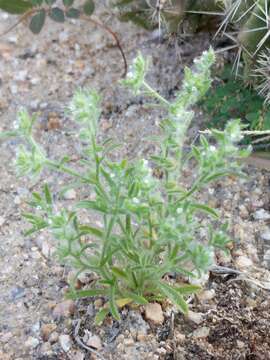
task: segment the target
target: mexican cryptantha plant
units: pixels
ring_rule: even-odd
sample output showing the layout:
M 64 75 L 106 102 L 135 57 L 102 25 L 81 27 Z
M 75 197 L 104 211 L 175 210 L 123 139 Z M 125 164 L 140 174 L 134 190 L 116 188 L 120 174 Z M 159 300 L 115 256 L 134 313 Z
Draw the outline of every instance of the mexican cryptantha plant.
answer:
M 43 149 L 35 141 L 32 134 L 33 119 L 23 110 L 18 115 L 19 121 L 16 129 L 7 135 L 21 136 L 25 144 L 18 149 L 17 160 L 17 168 L 20 174 L 32 176 L 38 174 L 44 168 L 67 174 L 78 184 L 89 189 L 95 195 L 78 200 L 71 211 L 64 207 L 56 213 L 53 198 L 46 184 L 43 194 L 33 193 L 31 204 L 35 211 L 24 214 L 32 226 L 28 234 L 47 228 L 58 242 L 58 254 L 63 264 L 68 264 L 77 270 L 77 276 L 83 272 L 94 272 L 96 276 L 90 287 L 79 290 L 71 290 L 68 296 L 73 298 L 101 296 L 107 299 L 108 303 L 98 314 L 96 319 L 99 324 L 109 312 L 116 320 L 121 318 L 119 307 L 129 303 L 145 304 L 149 301 L 161 301 L 165 298 L 170 299 L 184 314 L 188 309 L 185 296 L 198 290 L 198 286 L 182 283 L 170 283 L 163 278 L 168 273 L 182 274 L 185 279 L 201 276 L 213 262 L 214 247 L 224 249 L 229 240 L 223 228 L 215 231 L 210 222 L 218 220 L 218 213 L 207 205 L 196 201 L 196 193 L 207 188 L 208 183 L 229 174 L 236 174 L 240 172 L 237 160 L 247 155 L 248 151 L 239 150 L 237 144 L 241 138 L 240 126 L 238 121 L 229 122 L 224 132 L 212 131 L 215 143 L 211 143 L 202 135 L 197 145 L 192 147 L 189 153 L 185 152 L 183 147 L 187 130 L 194 116 L 191 108 L 207 91 L 211 83 L 210 68 L 214 61 L 214 52 L 210 49 L 194 62 L 193 70 L 186 68 L 182 89 L 172 102 L 165 99 L 154 90 L 146 81 L 147 61 L 139 54 L 135 60 L 123 84 L 138 94 L 153 97 L 167 112 L 167 116 L 160 124 L 160 136 L 158 140 L 158 150 L 148 159 L 110 161 L 109 153 L 114 150 L 114 144 L 109 140 L 102 142 L 98 141 L 100 108 L 100 96 L 93 90 L 80 90 L 76 92 L 69 108 L 71 115 L 80 127 L 80 136 L 84 144 L 83 160 L 81 164 L 85 169 L 79 171 L 69 165 L 68 157 L 58 161 L 50 160 Z M 187 187 L 182 182 L 182 171 L 191 161 L 196 175 L 191 185 Z M 80 209 L 87 209 L 90 221 L 96 213 L 100 218 L 100 226 L 82 223 L 80 219 Z M 200 214 L 203 213 L 210 218 L 204 233 Z M 208 234 L 208 239 L 202 239 L 202 233 Z M 155 170 L 159 170 L 160 176 L 155 176 Z

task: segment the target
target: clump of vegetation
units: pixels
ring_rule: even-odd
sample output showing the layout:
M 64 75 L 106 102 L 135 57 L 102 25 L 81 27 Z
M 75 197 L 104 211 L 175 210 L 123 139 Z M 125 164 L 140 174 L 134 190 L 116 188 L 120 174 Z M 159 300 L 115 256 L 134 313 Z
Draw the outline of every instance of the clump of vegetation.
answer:
M 213 262 L 215 248 L 224 249 L 230 240 L 224 226 L 216 230 L 212 223 L 219 219 L 218 213 L 206 204 L 200 203 L 196 200 L 196 192 L 206 189 L 210 182 L 230 174 L 241 174 L 238 159 L 249 155 L 249 149 L 241 150 L 236 145 L 241 140 L 240 121 L 230 121 L 224 131 L 211 130 L 211 134 L 215 141 L 215 145 L 202 135 L 198 144 L 193 146 L 189 153 L 185 153 L 183 149 L 187 130 L 194 116 L 191 108 L 208 90 L 211 83 L 210 68 L 215 58 L 214 53 L 212 48 L 194 61 L 194 71 L 186 68 L 182 89 L 171 103 L 157 93 L 145 79 L 148 63 L 139 53 L 122 85 L 131 89 L 134 93 L 152 97 L 168 112 L 166 118 L 160 122 L 160 135 L 157 139 L 159 150 L 148 159 L 139 158 L 132 161 L 125 159 L 111 161 L 109 154 L 116 147 L 111 140 L 98 142 L 99 118 L 101 113 L 100 96 L 93 90 L 81 90 L 77 91 L 69 107 L 70 114 L 80 126 L 80 137 L 84 145 L 83 159 L 80 164 L 85 168 L 79 171 L 70 165 L 67 156 L 59 161 L 49 159 L 44 150 L 35 140 L 32 133 L 34 119 L 25 110 L 19 113 L 16 129 L 6 134 L 8 136 L 19 136 L 25 143 L 18 149 L 16 161 L 17 170 L 20 175 L 37 176 L 45 168 L 58 172 L 67 174 L 74 179 L 76 186 L 88 187 L 94 196 L 78 200 L 70 211 L 64 207 L 59 211 L 55 211 L 54 198 L 46 184 L 43 193 L 33 193 L 30 204 L 35 211 L 23 214 L 32 226 L 28 234 L 45 229 L 49 230 L 58 242 L 58 255 L 62 263 L 70 265 L 77 271 L 75 279 L 83 272 L 94 272 L 96 276 L 90 287 L 82 290 L 71 289 L 67 297 L 74 298 L 101 296 L 108 299 L 108 303 L 98 314 L 96 320 L 100 324 L 109 312 L 116 320 L 121 318 L 119 307 L 130 303 L 145 304 L 150 301 L 161 301 L 169 298 L 184 314 L 189 309 L 184 297 L 197 291 L 199 287 L 183 280 L 183 284 L 170 282 L 164 279 L 165 275 L 172 272 L 183 275 L 183 279 L 200 277 Z M 89 210 L 89 221 L 93 213 L 99 215 L 101 225 L 81 223 L 80 209 Z M 195 170 L 191 186 L 185 187 L 181 182 L 184 168 L 192 166 Z M 201 222 L 201 212 L 210 218 L 207 226 Z M 158 177 L 154 175 L 157 168 L 162 175 Z
M 223 130 L 230 119 L 235 118 L 239 118 L 247 131 L 247 134 L 241 143 L 254 143 L 254 147 L 260 149 L 268 147 L 270 125 L 270 109 L 268 104 L 263 97 L 259 95 L 254 89 L 245 87 L 243 80 L 235 77 L 232 72 L 231 66 L 226 65 L 221 73 L 218 77 L 216 82 L 209 90 L 201 101 L 200 104 L 204 112 L 208 119 L 205 125 L 210 128 L 217 128 Z M 265 136 L 267 132 L 268 136 Z

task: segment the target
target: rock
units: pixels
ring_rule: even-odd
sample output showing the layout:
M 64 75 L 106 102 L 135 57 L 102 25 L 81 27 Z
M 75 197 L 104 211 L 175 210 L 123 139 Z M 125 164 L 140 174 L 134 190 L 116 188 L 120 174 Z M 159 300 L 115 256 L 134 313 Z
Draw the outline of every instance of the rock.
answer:
M 103 305 L 103 300 L 101 299 L 96 299 L 94 302 L 94 306 L 96 310 L 100 309 Z
M 85 358 L 85 354 L 82 352 L 78 350 L 76 350 L 72 352 L 70 358 L 70 359 L 75 360 L 84 360 Z
M 75 305 L 73 301 L 71 300 L 66 300 L 56 305 L 53 311 L 53 317 L 56 319 L 58 319 L 62 317 L 69 317 L 73 315 L 75 310 Z
M 49 342 L 52 344 L 57 342 L 59 338 L 59 334 L 55 331 L 54 332 L 53 331 L 49 337 Z
M 51 257 L 50 256 L 52 251 L 52 247 L 50 245 L 48 241 L 44 240 L 42 241 L 41 250 L 42 254 L 47 258 Z
M 25 343 L 25 346 L 28 348 L 32 348 L 32 349 L 36 348 L 39 344 L 39 340 L 33 337 L 29 337 Z
M 243 204 L 239 206 L 239 213 L 242 219 L 246 219 L 249 218 L 249 213 L 246 207 L 245 208 L 245 204 L 244 206 Z
M 156 325 L 161 325 L 164 321 L 164 317 L 161 305 L 157 303 L 150 303 L 145 306 L 145 318 L 150 321 Z
M 46 356 L 51 356 L 52 354 L 52 348 L 50 343 L 48 342 L 46 342 L 42 344 L 39 351 L 41 355 Z
M 211 300 L 215 297 L 215 290 L 213 289 L 209 290 L 206 290 L 201 292 L 197 294 L 197 296 L 200 302 L 205 303 L 203 302 L 207 302 Z
M 60 335 L 59 338 L 59 342 L 62 348 L 65 352 L 68 352 L 71 348 L 72 344 L 71 339 L 69 335 Z
M 186 338 L 185 334 L 184 334 L 177 332 L 174 336 L 176 340 L 176 341 L 181 342 L 183 342 Z
M 197 338 L 205 338 L 209 335 L 210 331 L 210 328 L 209 328 L 205 326 L 198 328 L 191 334 L 192 337 Z
M 10 332 L 6 332 L 8 333 L 4 333 L 1 337 L 1 342 L 5 343 L 9 342 L 9 341 L 13 336 L 14 335 Z
M 94 335 L 90 337 L 89 338 L 87 342 L 87 346 L 89 346 L 95 349 L 100 350 L 102 347 L 101 339 L 96 335 Z
M 270 244 L 270 231 L 264 231 L 260 236 L 263 241 Z
M 186 316 L 188 320 L 198 325 L 203 322 L 203 314 L 201 313 L 194 312 L 190 310 L 189 309 L 187 316 Z
M 243 341 L 237 340 L 236 341 L 237 346 L 239 349 L 243 349 L 245 347 L 245 343 Z
M 55 331 L 57 327 L 56 324 L 52 323 L 48 324 L 43 324 L 41 328 L 41 336 L 44 341 L 48 341 L 49 338 L 51 334 Z
M 134 345 L 134 340 L 131 338 L 126 338 L 124 341 L 124 346 L 125 346 L 129 347 Z
M 247 257 L 243 255 L 239 256 L 236 260 L 236 263 L 237 267 L 241 270 L 245 270 L 251 267 L 252 265 L 253 267 L 253 262 Z
M 11 291 L 11 295 L 12 301 L 15 301 L 22 298 L 26 296 L 25 288 L 23 288 L 19 286 L 14 288 Z
M 76 199 L 76 191 L 74 189 L 70 189 L 66 191 L 63 196 L 65 200 L 72 200 Z
M 137 334 L 137 341 L 141 342 L 145 342 L 147 339 L 147 335 L 145 333 L 141 333 L 141 332 Z
M 255 220 L 269 220 L 270 218 L 270 213 L 263 209 L 260 209 L 256 211 L 253 216 Z
M 0 216 L 0 227 L 2 227 L 6 221 L 6 219 L 4 217 Z

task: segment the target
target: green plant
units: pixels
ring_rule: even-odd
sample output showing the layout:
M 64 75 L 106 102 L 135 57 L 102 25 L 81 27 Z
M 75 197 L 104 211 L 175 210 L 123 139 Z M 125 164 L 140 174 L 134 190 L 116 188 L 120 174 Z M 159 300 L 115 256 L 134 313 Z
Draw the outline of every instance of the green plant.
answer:
M 167 116 L 160 124 L 161 135 L 157 139 L 160 150 L 148 160 L 144 159 L 111 161 L 109 154 L 115 147 L 111 140 L 98 142 L 99 118 L 101 112 L 99 95 L 93 90 L 77 90 L 69 108 L 70 114 L 80 126 L 80 136 L 84 145 L 82 165 L 85 170 L 78 171 L 70 166 L 67 156 L 58 162 L 48 159 L 45 152 L 36 142 L 32 134 L 34 119 L 25 111 L 20 111 L 16 129 L 1 136 L 20 136 L 25 143 L 18 150 L 16 163 L 19 175 L 38 175 L 44 167 L 52 170 L 70 175 L 76 181 L 69 186 L 88 186 L 96 196 L 79 200 L 70 211 L 65 208 L 55 213 L 53 198 L 47 184 L 41 194 L 34 192 L 30 204 L 36 211 L 23 214 L 32 226 L 28 234 L 47 228 L 58 241 L 58 256 L 63 263 L 68 264 L 77 270 L 75 278 L 84 271 L 94 272 L 97 276 L 90 288 L 76 291 L 73 288 L 67 296 L 71 298 L 102 296 L 108 298 L 108 304 L 98 314 L 96 320 L 99 324 L 110 311 L 115 319 L 120 319 L 119 307 L 128 303 L 145 304 L 149 301 L 161 301 L 167 297 L 185 313 L 188 309 L 185 296 L 197 291 L 200 287 L 190 284 L 168 283 L 163 277 L 171 271 L 191 278 L 200 276 L 212 262 L 215 247 L 224 249 L 230 240 L 225 231 L 225 226 L 215 231 L 213 226 L 203 224 L 200 219 L 203 212 L 212 221 L 218 220 L 218 212 L 196 200 L 196 192 L 206 188 L 210 182 L 229 174 L 242 174 L 237 159 L 247 155 L 249 150 L 239 150 L 237 144 L 241 139 L 239 121 L 228 122 L 224 132 L 213 130 L 211 133 L 217 144 L 210 144 L 205 136 L 201 136 L 199 143 L 187 155 L 183 150 L 186 132 L 194 116 L 191 108 L 207 91 L 211 83 L 210 68 L 214 61 L 214 53 L 212 49 L 202 54 L 201 58 L 194 61 L 194 71 L 186 68 L 182 89 L 172 103 L 165 99 L 154 90 L 145 79 L 148 62 L 139 54 L 122 84 L 137 93 L 153 97 L 167 112 Z M 98 214 L 102 223 L 101 227 L 80 223 L 80 209 L 87 209 L 91 220 L 91 213 Z M 196 164 L 190 187 L 181 183 L 182 170 L 191 165 L 190 161 Z M 162 175 L 158 178 L 154 174 L 154 169 L 159 169 Z
M 261 130 L 264 135 L 264 131 L 270 130 L 270 109 L 264 98 L 257 93 L 253 88 L 246 88 L 242 80 L 241 79 L 237 79 L 233 76 L 231 66 L 227 65 L 219 76 L 217 81 L 207 93 L 200 103 L 201 106 L 208 118 L 206 122 L 206 126 L 211 128 L 214 127 L 223 130 L 229 120 L 233 118 L 239 118 L 247 130 L 254 130 L 259 132 L 254 134 L 258 135 Z M 243 140 L 244 143 L 250 143 L 253 141 L 254 135 L 252 136 L 246 136 Z M 263 143 L 260 144 L 255 146 L 263 147 Z M 259 138 L 254 141 L 259 143 Z

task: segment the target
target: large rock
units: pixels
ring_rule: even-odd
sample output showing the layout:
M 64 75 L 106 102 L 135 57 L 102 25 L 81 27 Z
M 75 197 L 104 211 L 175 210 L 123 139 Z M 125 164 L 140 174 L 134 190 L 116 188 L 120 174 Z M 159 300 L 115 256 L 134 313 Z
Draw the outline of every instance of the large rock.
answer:
M 146 320 L 151 321 L 153 324 L 157 325 L 161 325 L 164 321 L 164 317 L 161 305 L 157 303 L 150 303 L 145 306 L 145 316 Z

